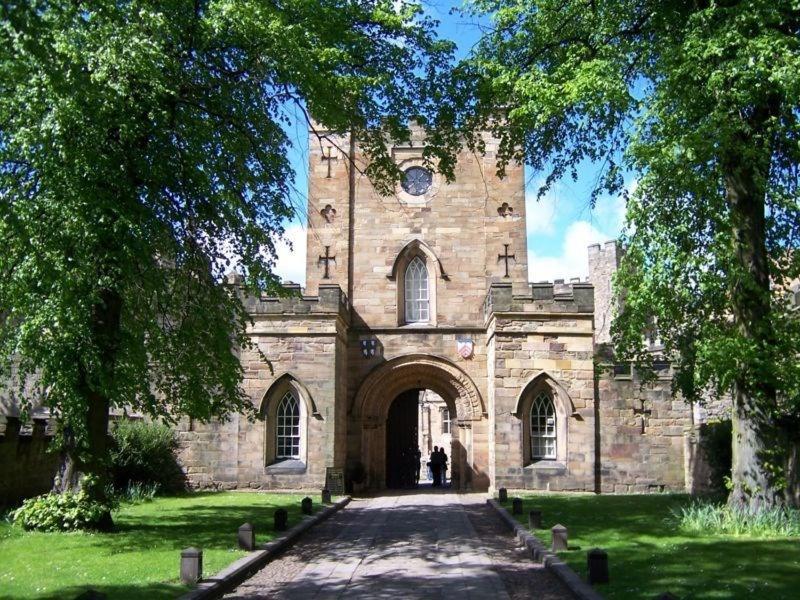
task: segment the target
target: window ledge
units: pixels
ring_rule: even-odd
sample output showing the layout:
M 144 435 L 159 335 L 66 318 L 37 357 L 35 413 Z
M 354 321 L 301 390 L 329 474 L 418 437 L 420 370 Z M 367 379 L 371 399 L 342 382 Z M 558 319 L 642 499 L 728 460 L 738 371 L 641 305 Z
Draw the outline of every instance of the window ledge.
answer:
M 525 470 L 532 471 L 561 471 L 566 472 L 567 468 L 566 463 L 556 460 L 549 460 L 543 459 L 527 464 L 524 468 Z
M 307 468 L 305 463 L 298 459 L 281 459 L 268 465 L 267 465 L 265 469 L 267 473 L 274 474 L 300 474 L 305 473 Z

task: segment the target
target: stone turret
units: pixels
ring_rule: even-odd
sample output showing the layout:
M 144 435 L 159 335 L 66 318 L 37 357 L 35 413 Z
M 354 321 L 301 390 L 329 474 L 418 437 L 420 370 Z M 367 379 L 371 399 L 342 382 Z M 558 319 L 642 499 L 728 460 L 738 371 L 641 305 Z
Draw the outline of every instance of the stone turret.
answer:
M 607 344 L 611 342 L 610 327 L 615 311 L 615 307 L 613 299 L 612 280 L 613 274 L 617 271 L 622 252 L 616 239 L 600 244 L 593 244 L 588 247 L 589 259 L 589 281 L 594 285 L 595 331 L 595 344 Z

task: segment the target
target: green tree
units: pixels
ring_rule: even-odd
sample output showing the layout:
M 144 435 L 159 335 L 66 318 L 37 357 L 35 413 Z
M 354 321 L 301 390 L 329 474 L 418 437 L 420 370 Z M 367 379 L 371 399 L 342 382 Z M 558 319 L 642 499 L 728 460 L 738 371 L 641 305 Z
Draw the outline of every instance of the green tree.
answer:
M 713 392 L 733 394 L 733 486 L 729 502 L 754 508 L 798 501 L 797 451 L 800 428 L 800 318 L 792 317 L 785 298 L 786 286 L 800 274 L 798 184 L 800 76 L 800 4 L 795 0 L 605 0 L 474 0 L 473 11 L 491 15 L 492 25 L 471 57 L 460 66 L 459 95 L 469 109 L 459 126 L 475 131 L 488 124 L 502 139 L 502 159 L 526 161 L 535 168 L 549 170 L 545 188 L 562 176 L 574 175 L 583 161 L 598 161 L 606 166 L 591 202 L 600 192 L 623 193 L 626 169 L 635 175 L 639 185 L 628 200 L 626 253 L 617 280 L 617 290 L 624 290 L 624 307 L 615 325 L 617 353 L 647 363 L 641 332 L 656 326 L 668 352 L 677 358 L 677 388 L 691 401 Z M 507 118 L 503 121 L 493 120 L 501 109 Z
M 407 139 L 409 119 L 436 117 L 432 83 L 449 63 L 452 45 L 436 40 L 433 23 L 413 4 L 379 0 L 125 0 L 87 1 L 0 1 L 0 353 L 9 359 L 13 390 L 35 379 L 46 392 L 46 403 L 57 413 L 69 459 L 59 481 L 63 489 L 76 487 L 79 473 L 106 475 L 109 408 L 127 406 L 170 421 L 183 414 L 203 420 L 253 408 L 241 387 L 242 369 L 234 349 L 251 344 L 245 332 L 249 319 L 237 290 L 225 283 L 225 274 L 235 267 L 243 274 L 247 292 L 279 291 L 274 266 L 274 241 L 282 232 L 282 221 L 293 214 L 289 199 L 293 176 L 288 158 L 290 143 L 285 131 L 292 105 L 329 131 L 353 132 L 372 161 L 368 172 L 386 187 L 396 171 L 386 146 L 387 139 Z

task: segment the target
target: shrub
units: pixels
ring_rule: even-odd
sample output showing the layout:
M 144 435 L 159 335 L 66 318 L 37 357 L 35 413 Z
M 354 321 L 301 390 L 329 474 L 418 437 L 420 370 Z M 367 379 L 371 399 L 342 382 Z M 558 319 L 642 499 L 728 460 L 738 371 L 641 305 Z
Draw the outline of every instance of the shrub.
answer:
M 110 502 L 102 502 L 92 499 L 87 491 L 93 483 L 87 476 L 82 483 L 82 489 L 78 492 L 49 493 L 25 500 L 20 508 L 13 512 L 13 521 L 27 530 L 50 531 L 66 531 L 88 529 L 95 529 L 104 530 L 109 529 L 111 524 L 110 513 L 116 507 Z
M 159 483 L 146 483 L 132 482 L 120 494 L 118 491 L 118 499 L 126 502 L 135 504 L 150 501 L 156 496 L 160 488 Z
M 672 509 L 673 516 L 682 530 L 693 533 L 762 537 L 791 537 L 800 536 L 800 511 L 786 508 L 763 509 L 755 512 L 726 505 L 700 500 L 696 500 L 691 503 L 678 509 Z
M 183 476 L 176 458 L 177 441 L 171 428 L 161 423 L 127 419 L 117 420 L 111 430 L 112 441 L 110 454 L 111 466 L 115 489 L 119 491 L 130 490 L 132 485 L 144 486 L 151 489 L 155 486 L 159 490 L 170 492 L 183 490 Z

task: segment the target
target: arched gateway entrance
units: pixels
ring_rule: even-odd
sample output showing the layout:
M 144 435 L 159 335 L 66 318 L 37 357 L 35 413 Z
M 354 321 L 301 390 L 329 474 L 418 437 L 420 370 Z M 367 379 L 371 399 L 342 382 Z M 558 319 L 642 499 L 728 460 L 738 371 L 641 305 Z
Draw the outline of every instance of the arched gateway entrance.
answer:
M 456 417 L 452 433 L 453 444 L 450 459 L 452 484 L 456 489 L 488 489 L 488 431 L 484 405 L 476 386 L 466 373 L 449 360 L 440 357 L 414 354 L 393 359 L 375 368 L 364 381 L 355 397 L 351 413 L 361 432 L 360 456 L 367 473 L 367 486 L 375 490 L 386 487 L 386 449 L 387 423 L 391 406 L 395 399 L 405 392 L 429 388 L 443 398 L 447 404 L 455 408 Z

